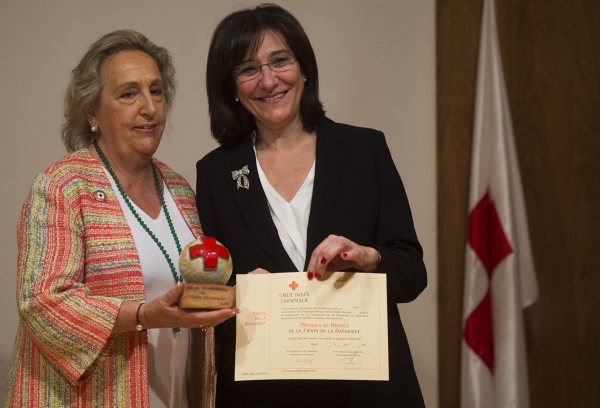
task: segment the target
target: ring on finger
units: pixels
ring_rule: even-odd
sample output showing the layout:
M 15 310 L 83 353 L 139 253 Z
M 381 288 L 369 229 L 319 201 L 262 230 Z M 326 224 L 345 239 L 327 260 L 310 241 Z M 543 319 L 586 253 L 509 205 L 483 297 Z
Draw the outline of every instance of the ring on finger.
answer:
M 211 327 L 209 326 L 201 325 L 200 324 L 199 329 L 204 332 L 209 331 L 207 330 Z

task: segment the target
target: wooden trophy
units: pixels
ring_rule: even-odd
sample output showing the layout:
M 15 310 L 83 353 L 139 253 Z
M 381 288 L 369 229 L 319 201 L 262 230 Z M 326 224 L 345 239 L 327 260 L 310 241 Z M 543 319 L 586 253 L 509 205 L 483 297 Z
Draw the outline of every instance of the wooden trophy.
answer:
M 179 300 L 179 308 L 211 310 L 235 307 L 235 287 L 226 286 L 232 272 L 232 259 L 227 249 L 212 237 L 202 236 L 187 245 L 180 254 L 179 263 L 179 270 L 184 281 L 182 294 Z

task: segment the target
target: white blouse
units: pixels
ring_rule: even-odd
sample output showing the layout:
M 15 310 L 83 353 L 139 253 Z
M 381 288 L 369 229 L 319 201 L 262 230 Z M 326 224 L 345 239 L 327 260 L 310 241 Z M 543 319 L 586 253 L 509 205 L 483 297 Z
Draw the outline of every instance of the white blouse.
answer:
M 177 407 L 187 407 L 186 380 L 186 362 L 190 339 L 190 330 L 183 328 L 177 333 L 173 333 L 171 328 L 148 329 L 148 368 L 150 403 L 150 408 Z M 131 230 L 138 254 L 144 282 L 146 301 L 148 302 L 164 294 L 176 284 L 170 268 L 162 252 L 146 231 L 141 226 L 130 210 L 117 188 L 110 174 L 104 169 L 110 181 Z M 163 208 L 157 219 L 153 219 L 144 212 L 130 200 L 136 212 L 165 248 L 178 273 L 178 264 L 179 254 Z M 164 200 L 182 248 L 195 238 L 175 203 L 167 186 L 163 183 Z
M 257 157 L 256 164 L 260 181 L 268 201 L 269 209 L 273 220 L 284 248 L 299 272 L 303 271 L 305 262 L 307 243 L 307 230 L 310 212 L 313 191 L 315 171 L 315 161 L 304 182 L 290 203 L 283 199 L 271 185 L 260 165 Z M 255 154 L 256 156 L 256 149 L 254 146 Z

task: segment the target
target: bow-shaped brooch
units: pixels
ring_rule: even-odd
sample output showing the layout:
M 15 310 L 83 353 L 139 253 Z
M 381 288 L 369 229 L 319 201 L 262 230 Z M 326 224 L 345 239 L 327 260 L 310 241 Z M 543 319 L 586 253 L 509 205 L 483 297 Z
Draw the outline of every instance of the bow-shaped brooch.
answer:
M 246 177 L 250 172 L 247 165 L 245 165 L 242 169 L 238 170 L 232 171 L 232 176 L 233 180 L 237 180 L 237 189 L 243 188 L 248 189 L 249 189 L 249 181 L 247 177 Z M 242 185 L 242 181 L 243 179 L 243 183 Z

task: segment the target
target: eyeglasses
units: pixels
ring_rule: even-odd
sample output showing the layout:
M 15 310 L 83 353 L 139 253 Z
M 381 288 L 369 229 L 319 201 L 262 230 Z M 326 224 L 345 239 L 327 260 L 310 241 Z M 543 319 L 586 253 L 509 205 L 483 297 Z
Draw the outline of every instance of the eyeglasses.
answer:
M 234 69 L 233 74 L 236 79 L 242 82 L 250 81 L 258 77 L 262 71 L 262 67 L 266 65 L 274 72 L 284 72 L 290 70 L 296 58 L 296 56 L 286 53 L 281 53 L 270 59 L 270 61 L 264 64 L 256 64 L 252 62 L 245 63 L 238 66 Z

